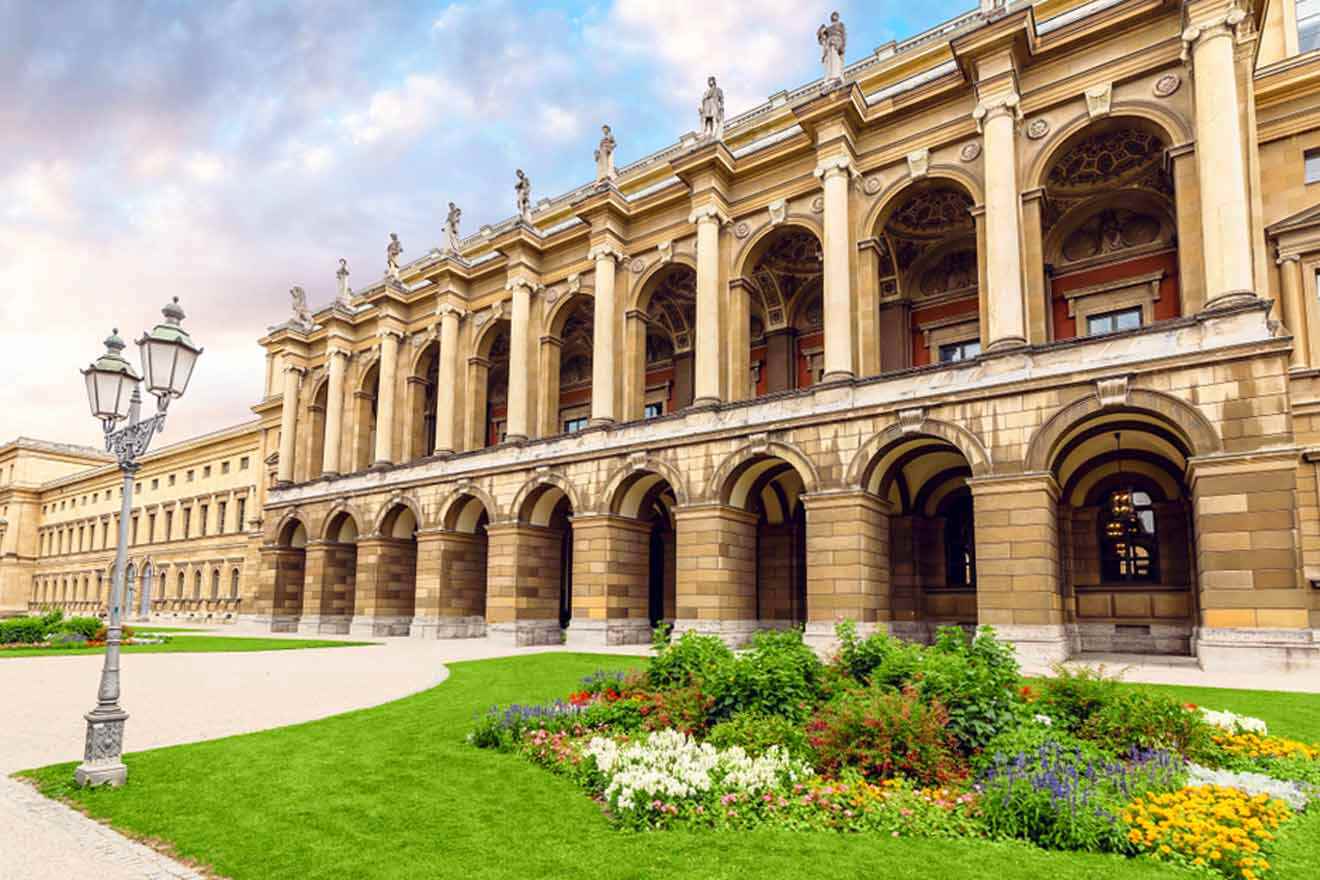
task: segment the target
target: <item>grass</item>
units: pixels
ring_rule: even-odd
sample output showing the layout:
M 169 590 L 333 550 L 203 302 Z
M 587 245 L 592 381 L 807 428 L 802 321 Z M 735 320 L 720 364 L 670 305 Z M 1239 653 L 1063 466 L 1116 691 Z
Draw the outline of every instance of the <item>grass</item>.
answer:
M 515 756 L 474 749 L 462 743 L 475 715 L 496 703 L 540 701 L 563 695 L 582 676 L 599 669 L 625 669 L 642 659 L 555 653 L 453 664 L 449 681 L 429 691 L 381 706 L 292 727 L 129 755 L 130 783 L 122 790 L 80 790 L 71 786 L 73 763 L 27 772 L 48 796 L 64 798 L 133 836 L 169 841 L 177 855 L 205 864 L 231 878 L 540 878 L 740 878 L 751 876 L 842 879 L 869 876 L 989 878 L 1046 876 L 1053 880 L 1127 880 L 1192 876 L 1166 865 L 1111 856 L 1053 853 L 1019 844 L 774 831 L 736 834 L 677 832 L 638 834 L 612 831 L 597 806 L 570 783 Z M 1320 875 L 1320 812 L 1293 828 L 1276 853 L 1277 880 L 1299 880 Z M 1315 712 L 1293 696 L 1219 691 L 1199 698 L 1209 705 L 1251 712 L 1286 730 L 1290 720 L 1274 712 Z M 1293 733 L 1320 739 L 1320 726 Z
M 160 644 L 126 645 L 121 648 L 122 653 L 200 653 L 270 651 L 316 648 L 332 648 L 371 645 L 375 643 L 311 639 L 278 639 L 258 637 L 241 637 L 198 635 L 177 635 Z M 82 655 L 97 655 L 105 653 L 104 647 L 33 647 L 0 649 L 0 658 Z

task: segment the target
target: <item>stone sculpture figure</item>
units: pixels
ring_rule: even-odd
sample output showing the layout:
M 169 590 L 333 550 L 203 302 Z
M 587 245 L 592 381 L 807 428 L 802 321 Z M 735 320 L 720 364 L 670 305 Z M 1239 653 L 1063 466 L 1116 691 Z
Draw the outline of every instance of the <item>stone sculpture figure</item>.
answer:
M 290 290 L 294 323 L 304 328 L 311 328 L 314 324 L 311 313 L 307 305 L 307 298 L 304 289 L 300 286 L 294 286 Z
M 708 81 L 708 87 L 702 98 L 699 108 L 699 116 L 701 128 L 701 134 L 703 138 L 722 139 L 724 128 L 724 116 L 725 112 L 723 91 L 718 87 L 715 76 L 709 76 Z
M 349 304 L 351 297 L 351 291 L 348 284 L 348 278 L 350 274 L 345 258 L 339 258 L 339 268 L 336 273 L 338 282 L 337 297 L 338 302 L 346 305 Z
M 846 28 L 840 18 L 840 14 L 836 11 L 831 14 L 829 23 L 820 25 L 817 32 L 817 38 L 822 50 L 821 61 L 824 67 L 824 81 L 842 80 L 843 74 L 844 57 L 846 48 Z
M 450 253 L 459 254 L 459 243 L 460 239 L 459 226 L 462 211 L 453 202 L 449 202 L 448 211 L 445 223 L 445 250 Z
M 399 258 L 403 251 L 403 249 L 396 233 L 391 233 L 389 242 L 386 253 L 387 259 L 387 274 L 397 280 L 400 278 L 399 267 Z
M 531 215 L 531 187 L 530 180 L 521 169 L 516 169 L 517 179 L 515 185 L 516 204 L 518 216 L 525 221 L 530 221 Z
M 603 135 L 594 154 L 596 165 L 597 180 L 611 179 L 615 177 L 615 169 L 613 155 L 616 144 L 609 125 L 602 125 L 602 131 Z

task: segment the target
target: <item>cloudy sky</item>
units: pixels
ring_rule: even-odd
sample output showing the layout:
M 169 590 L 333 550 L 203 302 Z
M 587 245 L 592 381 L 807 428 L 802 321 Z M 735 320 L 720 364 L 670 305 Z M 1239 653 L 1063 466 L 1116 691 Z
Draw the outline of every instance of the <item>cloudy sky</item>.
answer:
M 819 75 L 815 28 L 836 7 L 849 27 L 849 62 L 973 7 L 972 0 L 820 2 L 816 0 L 602 0 L 596 3 L 398 2 L 315 0 L 186 3 L 0 0 L 0 297 L 0 338 L 6 375 L 0 383 L 0 443 L 18 435 L 100 445 L 99 429 L 88 415 L 79 369 L 96 356 L 112 325 L 133 338 L 155 323 L 167 298 L 179 295 L 195 339 L 206 348 L 188 396 L 171 410 L 169 442 L 246 420 L 262 389 L 264 361 L 256 338 L 288 314 L 288 288 L 301 283 L 315 306 L 332 297 L 338 257 L 347 257 L 356 287 L 380 277 L 388 232 L 398 232 L 409 260 L 438 244 L 447 200 L 464 208 L 464 233 L 512 215 L 512 170 L 522 166 L 534 182 L 533 199 L 557 195 L 589 179 L 601 122 L 613 125 L 621 164 L 664 146 L 695 126 L 695 107 L 708 73 L 719 76 L 730 115 Z

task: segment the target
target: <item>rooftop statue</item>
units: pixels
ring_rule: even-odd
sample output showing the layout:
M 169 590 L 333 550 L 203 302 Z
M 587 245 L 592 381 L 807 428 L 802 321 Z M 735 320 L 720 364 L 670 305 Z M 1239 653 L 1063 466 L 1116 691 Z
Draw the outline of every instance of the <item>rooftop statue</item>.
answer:
M 609 125 L 602 125 L 602 131 L 603 135 L 594 154 L 596 165 L 596 175 L 598 181 L 615 178 L 615 169 L 613 156 L 616 144 Z
M 844 57 L 846 49 L 846 29 L 837 11 L 831 14 L 829 23 L 821 25 L 817 32 L 817 39 L 822 49 L 821 61 L 824 67 L 824 78 L 825 82 L 842 80 L 843 74 Z
M 403 249 L 396 233 L 391 233 L 386 252 L 387 260 L 387 274 L 397 280 L 400 278 L 399 259 L 403 251 Z
M 516 204 L 518 216 L 525 221 L 530 221 L 531 215 L 531 187 L 530 180 L 521 169 L 516 169 L 517 179 L 515 185 Z
M 462 212 L 453 202 L 449 202 L 445 225 L 445 251 L 457 255 L 459 251 L 460 236 L 459 227 Z
M 351 290 L 348 284 L 348 278 L 350 274 L 345 258 L 339 258 L 339 268 L 336 273 L 338 282 L 337 297 L 338 302 L 347 305 L 350 303 L 351 295 Z
M 699 116 L 701 128 L 701 134 L 703 138 L 722 139 L 724 131 L 724 120 L 725 112 L 723 91 L 718 87 L 715 76 L 709 76 L 708 81 L 708 87 L 702 98 L 699 108 Z
M 290 290 L 294 323 L 304 328 L 309 328 L 315 325 L 307 303 L 307 298 L 304 289 L 300 286 L 294 286 Z

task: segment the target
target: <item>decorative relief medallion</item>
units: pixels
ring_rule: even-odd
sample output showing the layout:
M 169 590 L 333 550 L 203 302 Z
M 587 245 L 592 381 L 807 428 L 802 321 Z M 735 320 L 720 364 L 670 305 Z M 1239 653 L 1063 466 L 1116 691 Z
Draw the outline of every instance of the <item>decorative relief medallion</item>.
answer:
M 812 213 L 823 213 L 824 207 L 824 201 L 823 196 L 818 195 L 811 200 L 810 206 Z
M 639 274 L 645 270 L 646 266 L 646 261 L 640 257 L 635 257 L 629 264 L 629 270 L 635 274 Z
M 1181 77 L 1175 73 L 1167 73 L 1155 81 L 1153 88 L 1153 94 L 1157 97 L 1166 98 L 1177 92 L 1181 85 Z
M 748 237 L 751 231 L 750 224 L 745 221 L 739 221 L 734 227 L 733 231 L 736 238 L 740 239 L 744 239 Z
M 971 162 L 977 159 L 981 153 L 981 145 L 976 140 L 963 145 L 959 153 L 960 159 L 964 162 Z
M 1050 126 L 1047 120 L 1043 118 L 1035 118 L 1028 124 L 1026 132 L 1028 137 L 1034 140 L 1038 140 L 1046 136 L 1050 130 Z
M 881 191 L 883 184 L 878 174 L 865 178 L 862 189 L 866 195 L 874 196 Z

